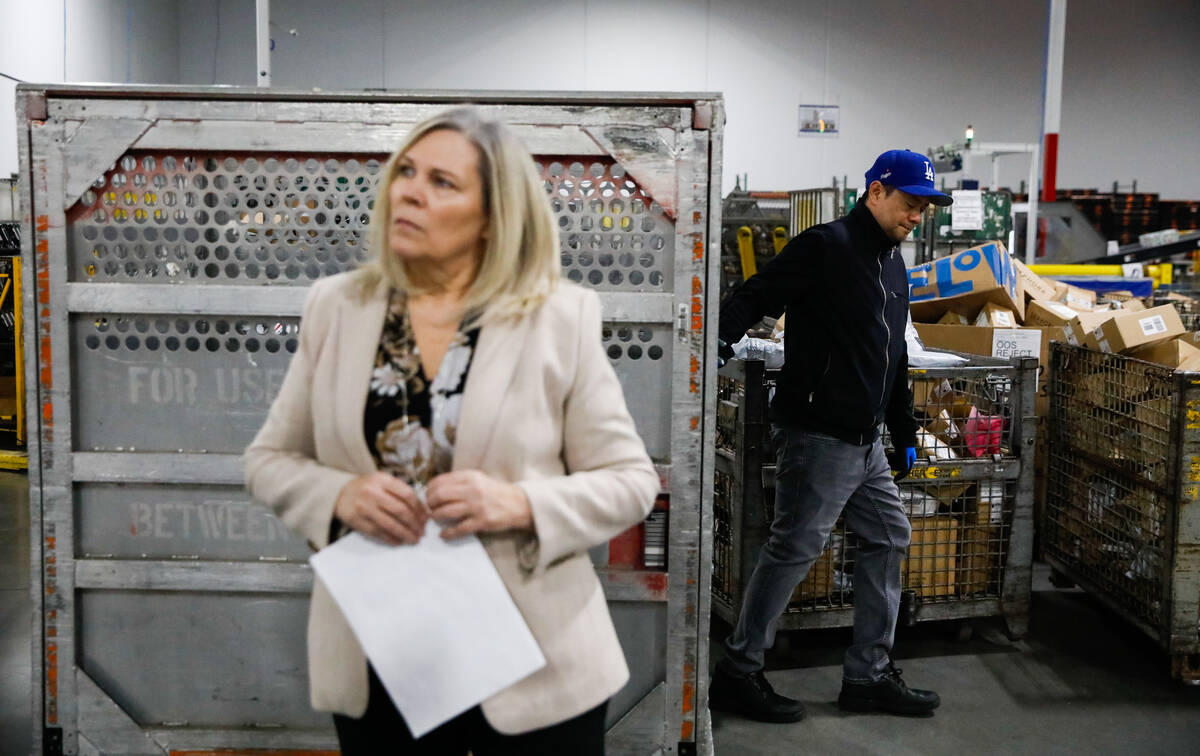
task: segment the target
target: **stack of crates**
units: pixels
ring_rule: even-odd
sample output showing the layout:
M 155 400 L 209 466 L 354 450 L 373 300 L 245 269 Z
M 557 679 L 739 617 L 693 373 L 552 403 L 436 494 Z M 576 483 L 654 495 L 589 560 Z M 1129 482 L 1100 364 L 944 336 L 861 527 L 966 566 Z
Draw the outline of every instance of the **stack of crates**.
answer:
M 1181 373 L 1153 363 L 1055 342 L 1052 346 L 1050 405 L 1050 462 L 1045 521 L 1042 532 L 1044 555 L 1059 579 L 1078 584 L 1148 634 L 1173 658 L 1173 674 L 1186 681 L 1200 682 L 1200 373 Z
M 1175 228 L 1181 232 L 1194 231 L 1200 228 L 1200 201 L 1159 201 L 1159 221 L 1158 225 L 1160 229 Z
M 1112 198 L 1112 235 L 1106 238 L 1114 238 L 1122 245 L 1136 243 L 1141 234 L 1159 230 L 1159 195 L 1155 193 L 1132 193 L 1113 193 Z
M 1003 616 L 1011 635 L 1018 638 L 1027 630 L 1032 552 L 1032 483 L 1037 359 L 1005 361 L 975 356 L 965 367 L 910 369 L 915 413 L 921 425 L 918 463 L 899 487 L 912 527 L 912 541 L 902 568 L 905 622 Z M 758 360 L 732 360 L 719 372 L 714 495 L 714 530 L 713 611 L 730 625 L 736 622 L 743 596 L 774 516 L 775 455 L 769 436 L 769 400 L 779 373 Z M 854 566 L 858 538 L 839 519 L 824 551 L 795 590 L 779 625 L 781 629 L 850 626 L 853 622 Z

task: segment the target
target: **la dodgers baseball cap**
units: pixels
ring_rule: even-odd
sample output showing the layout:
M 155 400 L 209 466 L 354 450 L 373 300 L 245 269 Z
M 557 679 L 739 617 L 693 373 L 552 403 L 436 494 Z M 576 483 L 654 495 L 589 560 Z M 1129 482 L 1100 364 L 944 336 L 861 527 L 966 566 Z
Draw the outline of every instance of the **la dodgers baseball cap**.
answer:
M 873 181 L 880 181 L 883 185 L 893 187 L 912 195 L 929 198 L 931 204 L 942 206 L 951 205 L 953 201 L 951 197 L 937 190 L 934 183 L 935 175 L 931 159 L 924 155 L 905 149 L 888 150 L 880 155 L 865 175 L 867 188 Z

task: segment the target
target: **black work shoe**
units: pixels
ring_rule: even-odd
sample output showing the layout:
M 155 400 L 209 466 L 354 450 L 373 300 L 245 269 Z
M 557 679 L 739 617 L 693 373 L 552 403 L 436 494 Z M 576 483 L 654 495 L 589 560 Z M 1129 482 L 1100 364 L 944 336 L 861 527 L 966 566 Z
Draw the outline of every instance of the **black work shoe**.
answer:
M 940 698 L 935 692 L 909 688 L 901 677 L 901 670 L 890 664 L 883 678 L 873 683 L 861 683 L 844 680 L 838 702 L 840 708 L 847 711 L 861 712 L 878 711 L 904 715 L 920 715 L 929 714 L 940 705 Z
M 805 716 L 805 708 L 801 702 L 776 693 L 761 670 L 742 677 L 736 677 L 718 667 L 712 677 L 709 692 L 709 708 L 740 714 L 750 719 L 764 722 L 783 723 L 799 721 Z

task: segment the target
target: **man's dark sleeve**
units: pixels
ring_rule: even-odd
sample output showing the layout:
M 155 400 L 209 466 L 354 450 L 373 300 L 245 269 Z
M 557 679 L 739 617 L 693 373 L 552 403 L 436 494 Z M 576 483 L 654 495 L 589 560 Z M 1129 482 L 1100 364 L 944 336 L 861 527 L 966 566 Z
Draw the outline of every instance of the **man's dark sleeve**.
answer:
M 907 348 L 897 370 L 885 416 L 885 421 L 890 432 L 894 446 L 897 450 L 916 446 L 916 434 L 918 426 L 913 413 L 913 398 L 908 383 Z
M 818 273 L 818 251 L 820 238 L 814 233 L 806 232 L 795 237 L 759 272 L 736 288 L 721 304 L 718 331 L 719 338 L 731 345 L 739 341 L 749 328 L 766 316 L 778 318 L 783 313 L 789 301 L 804 295 Z

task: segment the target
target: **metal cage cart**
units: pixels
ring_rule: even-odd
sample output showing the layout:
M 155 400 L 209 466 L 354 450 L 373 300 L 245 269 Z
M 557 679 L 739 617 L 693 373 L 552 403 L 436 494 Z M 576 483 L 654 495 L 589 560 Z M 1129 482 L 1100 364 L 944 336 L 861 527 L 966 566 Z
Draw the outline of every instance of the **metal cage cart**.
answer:
M 1200 291 L 1193 289 L 1181 289 L 1173 288 L 1168 290 L 1161 288 L 1154 293 L 1152 300 L 1152 306 L 1157 306 L 1165 304 L 1172 304 L 1176 307 L 1185 328 L 1189 331 L 1195 331 L 1200 330 L 1200 302 L 1194 301 L 1184 301 L 1169 298 L 1169 294 L 1173 292 L 1187 296 L 1195 300 L 1200 297 Z
M 719 95 L 453 92 L 322 93 L 230 88 L 20 86 L 18 97 L 27 359 L 34 615 L 34 747 L 38 752 L 160 754 L 206 750 L 310 751 L 337 747 L 331 720 L 308 707 L 304 631 L 311 577 L 308 546 L 243 491 L 240 454 L 260 426 L 296 347 L 305 290 L 315 279 L 354 268 L 364 260 L 372 196 L 385 159 L 414 124 L 443 109 L 467 102 L 508 123 L 532 152 L 559 226 L 563 276 L 599 291 L 604 313 L 603 340 L 640 433 L 664 484 L 649 521 L 592 552 L 633 677 L 609 705 L 608 747 L 611 754 L 711 753 L 707 682 L 711 515 L 711 471 L 715 372 L 704 370 L 716 341 L 707 319 L 716 309 L 723 105 Z
M 1172 674 L 1185 681 L 1200 685 L 1200 443 L 1200 373 L 1173 372 L 1170 368 L 1124 356 L 1057 343 L 1052 348 L 1049 482 L 1042 543 L 1056 580 L 1079 585 L 1148 635 L 1172 657 Z
M 1028 626 L 1032 554 L 1032 483 L 1037 359 L 1007 361 L 975 356 L 965 367 L 910 369 L 916 415 L 922 426 L 919 436 L 919 462 L 899 487 L 913 528 L 912 542 L 902 569 L 904 584 L 902 622 L 1002 616 L 1012 637 L 1023 636 Z M 715 466 L 713 612 L 731 625 L 736 621 L 744 592 L 773 519 L 775 457 L 768 436 L 768 401 L 778 373 L 759 360 L 732 360 L 718 374 L 717 462 Z M 839 519 L 824 551 L 795 590 L 779 625 L 782 630 L 853 625 L 853 584 L 855 536 Z
M 849 212 L 857 198 L 857 190 L 838 187 L 836 179 L 832 188 L 791 191 L 750 191 L 737 188 L 724 198 L 722 213 L 721 291 L 722 296 L 753 275 L 772 258 L 780 252 L 789 240 L 804 230 L 816 224 L 831 221 Z
M 721 291 L 723 295 L 757 272 L 759 268 L 777 254 L 791 237 L 789 236 L 788 192 L 753 192 L 736 189 L 724 198 L 722 208 L 721 267 Z

